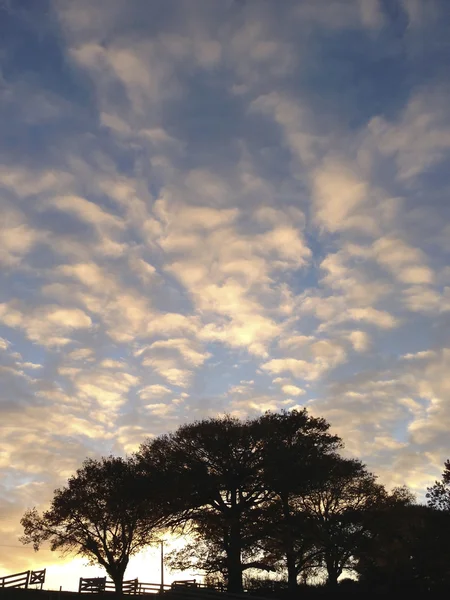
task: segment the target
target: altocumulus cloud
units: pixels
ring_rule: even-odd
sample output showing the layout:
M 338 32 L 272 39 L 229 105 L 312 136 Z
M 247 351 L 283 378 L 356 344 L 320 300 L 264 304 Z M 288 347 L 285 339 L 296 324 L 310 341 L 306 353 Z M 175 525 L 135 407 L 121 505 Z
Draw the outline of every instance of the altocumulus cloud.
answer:
M 450 423 L 450 268 L 450 208 L 448 204 L 450 131 L 447 30 L 450 23 L 450 5 L 440 0 L 367 0 L 235 1 L 181 0 L 150 3 L 139 0 L 47 0 L 24 7 L 7 2 L 1 9 L 2 44 L 0 166 L 0 370 L 1 378 L 0 527 L 2 543 L 16 545 L 21 513 L 31 505 L 43 506 L 85 457 L 132 452 L 145 437 L 172 429 L 187 420 L 225 412 L 243 416 L 306 404 L 313 414 L 325 416 L 345 439 L 348 452 L 365 460 L 387 485 L 409 484 L 420 495 L 439 472 L 447 454 Z M 28 550 L 0 547 L 0 570 L 12 571 L 57 561 L 47 551 L 34 558 Z

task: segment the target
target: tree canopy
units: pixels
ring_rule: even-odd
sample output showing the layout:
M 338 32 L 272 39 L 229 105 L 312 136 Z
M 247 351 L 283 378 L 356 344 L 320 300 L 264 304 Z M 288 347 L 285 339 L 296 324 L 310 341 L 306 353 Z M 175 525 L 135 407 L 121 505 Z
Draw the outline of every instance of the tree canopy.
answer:
M 51 507 L 41 515 L 35 508 L 26 512 L 21 521 L 24 530 L 23 543 L 32 543 L 36 551 L 47 540 L 52 550 L 59 550 L 63 553 L 75 553 L 85 557 L 92 563 L 102 565 L 114 582 L 116 591 L 121 591 L 124 574 L 130 557 L 151 543 L 162 520 L 158 505 L 151 502 L 142 493 L 144 482 L 137 477 L 134 461 L 112 456 L 99 460 L 87 459 L 65 487 L 55 490 Z
M 271 494 L 271 503 L 266 503 L 264 517 L 261 521 L 264 531 L 261 544 L 273 559 L 282 556 L 287 569 L 289 589 L 293 590 L 297 585 L 298 576 L 318 554 L 317 546 L 313 544 L 310 527 L 303 510 L 299 509 L 299 500 L 308 494 L 321 489 L 328 479 L 331 466 L 336 459 L 336 453 L 343 445 L 342 440 L 329 432 L 330 425 L 324 419 L 311 417 L 305 409 L 274 413 L 266 413 L 254 422 L 253 426 L 263 450 L 263 474 L 264 486 Z
M 255 512 L 270 496 L 262 477 L 262 447 L 250 421 L 242 422 L 230 416 L 220 418 L 213 418 L 181 426 L 176 432 L 148 442 L 141 447 L 139 457 L 142 464 L 148 463 L 150 470 L 155 463 L 155 453 L 159 458 L 163 456 L 163 469 L 167 481 L 180 482 L 180 476 L 186 485 L 178 486 L 178 519 L 175 524 L 191 524 L 193 532 L 205 532 L 205 539 L 214 539 L 224 553 L 229 591 L 242 592 L 242 572 L 246 567 L 242 560 L 243 549 L 250 544 L 253 531 L 247 524 L 255 519 Z M 169 484 L 169 490 L 175 487 Z
M 428 506 L 438 510 L 450 512 L 450 459 L 444 462 L 444 470 L 440 481 L 436 481 L 431 487 L 427 488 L 427 492 L 426 497 L 428 502 Z

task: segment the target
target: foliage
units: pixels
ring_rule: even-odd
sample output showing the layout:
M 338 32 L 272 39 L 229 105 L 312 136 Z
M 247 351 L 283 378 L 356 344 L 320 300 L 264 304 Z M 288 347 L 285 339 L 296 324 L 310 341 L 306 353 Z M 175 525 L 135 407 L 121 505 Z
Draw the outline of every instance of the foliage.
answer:
M 329 470 L 336 452 L 343 446 L 342 441 L 338 436 L 330 434 L 329 425 L 324 419 L 311 417 L 305 409 L 278 413 L 267 413 L 253 423 L 263 447 L 263 475 L 266 488 L 272 492 L 271 502 L 267 505 L 263 521 L 264 535 L 262 544 L 271 561 L 282 560 L 288 571 L 288 585 L 291 590 L 296 589 L 298 576 L 303 572 L 314 567 L 319 553 L 311 523 L 299 501 L 313 491 L 321 489 L 328 476 Z
M 192 571 L 200 571 L 206 574 L 217 577 L 221 580 L 228 582 L 229 576 L 228 571 L 227 548 L 227 527 L 223 525 L 220 514 L 205 515 L 202 521 L 198 520 L 190 529 L 189 543 L 179 550 L 173 551 L 167 555 L 166 563 L 171 570 L 181 571 L 185 570 Z M 241 552 L 241 572 L 254 569 L 263 569 L 267 571 L 275 571 L 274 567 L 264 560 L 263 552 L 258 552 L 257 546 L 251 543 L 251 537 L 243 526 L 241 539 L 242 543 Z
M 426 497 L 428 501 L 428 506 L 438 510 L 446 511 L 450 512 L 450 462 L 448 459 L 444 464 L 444 469 L 441 481 L 436 481 L 433 486 L 427 489 Z
M 421 505 L 397 503 L 392 505 L 380 515 L 372 531 L 372 535 L 363 549 L 359 558 L 357 570 L 361 581 L 375 587 L 382 587 L 394 590 L 405 590 L 408 586 L 417 591 L 436 591 L 450 584 L 448 566 L 450 559 L 450 544 L 448 540 L 448 532 L 450 528 L 450 514 Z
M 327 476 L 318 487 L 298 500 L 299 507 L 304 511 L 310 526 L 314 530 L 313 536 L 323 565 L 327 572 L 329 585 L 336 585 L 339 577 L 345 569 L 354 569 L 354 554 L 366 535 L 369 535 L 369 523 L 375 511 L 387 498 L 387 493 L 383 486 L 376 483 L 376 477 L 367 471 L 365 467 L 360 461 L 342 458 L 337 456 L 330 456 Z
M 134 461 L 110 456 L 99 460 L 87 459 L 76 474 L 69 479 L 66 487 L 55 490 L 50 509 L 40 515 L 35 508 L 26 512 L 21 521 L 25 535 L 20 539 L 24 544 L 32 543 L 35 550 L 48 541 L 52 550 L 60 550 L 63 554 L 74 553 L 86 557 L 91 563 L 102 565 L 114 581 L 117 591 L 121 590 L 124 573 L 130 557 L 153 541 L 155 529 L 163 523 L 155 505 L 142 501 L 141 485 L 144 483 L 136 476 Z
M 242 572 L 246 567 L 242 560 L 243 551 L 254 542 L 255 528 L 249 525 L 256 521 L 257 510 L 270 496 L 262 478 L 262 449 L 258 439 L 254 435 L 250 422 L 242 422 L 230 416 L 213 418 L 181 426 L 176 432 L 148 442 L 140 448 L 139 460 L 143 472 L 157 468 L 164 474 L 168 489 L 176 489 L 171 522 L 173 526 L 190 526 L 192 534 L 207 540 L 205 548 L 213 547 L 218 557 L 223 556 L 224 564 L 218 571 L 227 573 L 228 589 L 235 592 L 242 591 Z M 210 550 L 206 550 L 203 562 L 209 572 L 208 561 Z

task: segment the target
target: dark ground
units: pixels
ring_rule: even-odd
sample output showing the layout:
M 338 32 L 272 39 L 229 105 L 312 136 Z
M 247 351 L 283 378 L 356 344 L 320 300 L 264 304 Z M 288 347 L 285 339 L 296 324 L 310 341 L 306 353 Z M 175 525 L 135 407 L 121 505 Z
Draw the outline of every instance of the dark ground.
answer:
M 289 594 L 287 590 L 275 592 L 258 590 L 258 594 L 252 593 L 237 595 L 219 594 L 224 600 L 267 600 L 396 600 L 404 596 L 415 597 L 413 590 L 402 589 L 397 591 L 368 588 L 363 589 L 360 585 L 348 586 L 341 585 L 334 589 L 323 587 L 300 587 L 295 596 Z M 82 599 L 87 600 L 96 598 L 106 600 L 162 600 L 160 594 L 132 595 L 117 595 L 112 592 L 104 592 L 99 594 L 83 593 L 64 591 L 55 591 L 28 589 L 0 589 L 0 600 L 78 600 Z M 443 593 L 429 592 L 423 588 L 420 592 L 420 599 L 430 600 L 439 597 L 449 596 L 449 589 Z M 179 592 L 174 595 L 169 592 L 164 594 L 164 600 L 183 600 L 183 594 Z M 195 594 L 189 593 L 184 600 L 196 600 Z M 205 595 L 200 592 L 197 600 L 205 600 Z

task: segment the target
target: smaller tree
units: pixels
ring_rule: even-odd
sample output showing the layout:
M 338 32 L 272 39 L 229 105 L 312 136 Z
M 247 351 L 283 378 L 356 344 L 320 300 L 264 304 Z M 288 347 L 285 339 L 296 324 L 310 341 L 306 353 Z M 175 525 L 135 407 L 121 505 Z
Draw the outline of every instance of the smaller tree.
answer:
M 377 588 L 393 593 L 412 591 L 426 593 L 432 591 L 436 593 L 444 589 L 448 589 L 450 578 L 448 571 L 448 565 L 450 558 L 450 546 L 447 533 L 450 526 L 450 513 L 433 509 L 427 506 L 400 502 L 395 502 L 382 511 L 373 525 L 372 534 L 360 553 L 357 570 L 361 581 L 372 589 Z
M 444 464 L 444 469 L 441 481 L 436 481 L 433 486 L 427 488 L 427 492 L 426 497 L 428 501 L 427 505 L 435 509 L 445 511 L 450 511 L 450 460 L 447 460 Z
M 25 544 L 32 543 L 36 551 L 45 542 L 50 542 L 51 550 L 60 550 L 64 554 L 74 553 L 86 557 L 91 564 L 99 564 L 104 568 L 113 581 L 117 592 L 121 592 L 124 574 L 131 556 L 154 541 L 155 533 L 162 524 L 162 518 L 156 506 L 156 502 L 149 502 L 148 495 L 142 493 L 140 488 L 144 483 L 137 474 L 134 461 L 111 456 L 100 460 L 87 459 L 82 466 L 69 480 L 66 487 L 55 490 L 50 509 L 40 515 L 35 508 L 27 511 L 21 521 L 25 533 L 21 540 Z
M 323 565 L 327 572 L 327 585 L 336 586 L 339 578 L 344 570 L 354 569 L 356 565 L 355 556 L 360 545 L 369 533 L 371 520 L 375 512 L 387 498 L 388 494 L 381 484 L 376 483 L 376 477 L 367 471 L 364 465 L 359 460 L 345 459 L 337 455 L 329 457 L 330 463 L 327 479 L 323 481 L 321 486 L 297 500 L 305 513 L 310 526 L 314 531 L 315 545 L 319 550 Z
M 265 511 L 261 520 L 264 530 L 261 539 L 261 544 L 270 559 L 275 561 L 281 557 L 287 569 L 289 590 L 294 594 L 299 574 L 315 565 L 318 549 L 314 542 L 309 520 L 305 516 L 305 512 L 298 500 L 323 487 L 323 482 L 328 480 L 330 465 L 330 459 L 343 445 L 342 440 L 337 436 L 330 433 L 330 425 L 325 419 L 313 417 L 304 409 L 275 413 L 267 412 L 251 424 L 256 433 L 255 437 L 260 440 L 262 451 L 262 472 L 266 489 L 270 492 L 270 500 L 265 506 Z
M 289 511 L 287 520 L 281 502 L 274 501 L 266 506 L 262 528 L 264 535 L 259 543 L 266 563 L 273 566 L 276 571 L 282 573 L 287 572 L 287 586 L 290 591 L 296 590 L 298 585 L 297 581 L 300 576 L 304 579 L 311 570 L 317 567 L 321 558 L 321 548 L 316 544 L 315 531 L 311 520 L 302 509 L 298 507 L 294 497 L 289 499 Z
M 228 582 L 229 578 L 228 544 L 230 543 L 230 526 L 226 519 L 219 513 L 205 506 L 202 514 L 197 515 L 195 522 L 190 523 L 183 532 L 189 535 L 190 542 L 179 550 L 171 552 L 167 557 L 166 562 L 170 569 L 178 571 L 200 571 L 206 575 L 217 577 L 221 581 Z M 275 568 L 264 556 L 257 543 L 260 537 L 261 525 L 259 521 L 260 511 L 255 507 L 249 519 L 241 520 L 241 543 L 240 564 L 241 574 L 255 569 L 275 572 Z

